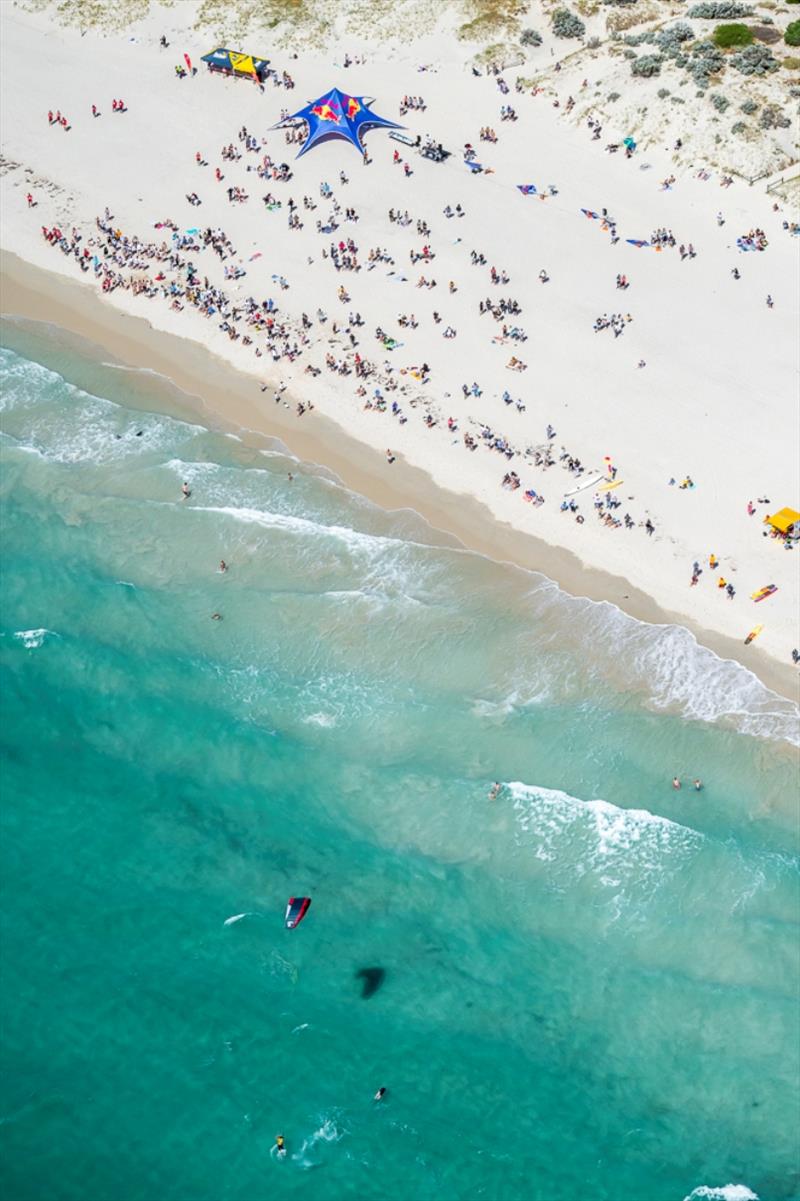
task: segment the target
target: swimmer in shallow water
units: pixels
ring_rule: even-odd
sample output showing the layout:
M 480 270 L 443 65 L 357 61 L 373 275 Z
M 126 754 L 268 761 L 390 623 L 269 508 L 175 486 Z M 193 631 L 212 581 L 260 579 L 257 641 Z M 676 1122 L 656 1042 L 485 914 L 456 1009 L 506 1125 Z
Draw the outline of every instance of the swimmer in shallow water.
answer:
M 703 787 L 702 781 L 697 777 L 693 782 L 693 786 L 696 791 L 701 791 Z
M 191 496 L 191 492 L 189 488 L 188 484 L 185 480 L 182 484 L 181 489 L 184 500 Z
M 286 1151 L 284 1136 L 279 1133 L 276 1137 L 276 1149 L 279 1157 L 285 1157 Z
M 221 621 L 222 619 L 222 615 L 218 612 L 216 612 L 211 615 L 211 619 L 215 621 Z
M 379 1101 L 383 1099 L 386 1093 L 386 1087 L 381 1086 L 375 1094 L 373 1099 L 376 1101 Z
M 488 797 L 491 800 L 495 800 L 498 796 L 500 792 L 501 788 L 501 783 L 496 781 L 493 785 L 489 792 Z
M 227 570 L 227 565 L 224 559 L 219 562 L 220 564 L 219 569 L 220 573 L 225 573 Z
M 675 776 L 672 781 L 672 785 L 673 789 L 677 790 L 681 790 L 681 782 L 679 778 Z

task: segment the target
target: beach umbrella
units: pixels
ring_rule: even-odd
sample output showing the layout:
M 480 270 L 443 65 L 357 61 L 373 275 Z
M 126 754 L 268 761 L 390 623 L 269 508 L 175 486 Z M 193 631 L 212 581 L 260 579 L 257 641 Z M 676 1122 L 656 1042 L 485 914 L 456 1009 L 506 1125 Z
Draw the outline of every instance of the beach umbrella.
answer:
M 400 125 L 380 116 L 372 111 L 367 98 L 351 96 L 335 88 L 279 122 L 272 128 L 279 128 L 289 122 L 302 119 L 307 123 L 308 133 L 306 140 L 298 154 L 298 158 L 318 143 L 336 138 L 349 142 L 361 153 L 365 152 L 361 140 L 362 132 L 366 127 L 404 128 Z

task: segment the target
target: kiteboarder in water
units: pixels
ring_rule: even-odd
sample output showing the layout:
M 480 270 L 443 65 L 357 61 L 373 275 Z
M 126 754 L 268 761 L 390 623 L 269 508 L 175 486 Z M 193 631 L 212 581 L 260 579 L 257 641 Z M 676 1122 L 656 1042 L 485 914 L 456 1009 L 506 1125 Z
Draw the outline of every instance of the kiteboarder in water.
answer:
M 306 914 L 311 903 L 311 898 L 307 897 L 290 897 L 286 907 L 285 918 L 285 925 L 287 929 L 294 929 L 302 921 Z

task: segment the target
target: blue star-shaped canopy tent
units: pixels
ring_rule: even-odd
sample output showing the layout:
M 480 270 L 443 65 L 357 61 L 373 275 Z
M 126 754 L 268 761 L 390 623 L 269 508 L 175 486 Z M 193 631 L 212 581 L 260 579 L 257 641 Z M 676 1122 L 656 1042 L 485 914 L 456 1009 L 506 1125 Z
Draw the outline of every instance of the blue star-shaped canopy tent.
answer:
M 291 121 L 301 119 L 308 123 L 308 136 L 297 157 L 303 156 L 313 145 L 334 138 L 341 138 L 352 143 L 361 154 L 365 150 L 361 142 L 361 133 L 366 127 L 373 126 L 399 129 L 403 127 L 372 112 L 366 98 L 350 96 L 335 88 L 280 122 L 276 128 Z

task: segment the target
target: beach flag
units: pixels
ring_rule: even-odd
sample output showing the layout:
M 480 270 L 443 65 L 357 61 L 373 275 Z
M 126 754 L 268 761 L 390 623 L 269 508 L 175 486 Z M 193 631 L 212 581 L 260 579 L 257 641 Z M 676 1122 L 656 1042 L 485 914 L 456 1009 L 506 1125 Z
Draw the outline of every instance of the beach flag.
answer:
M 192 69 L 192 65 L 191 60 L 188 54 L 184 52 L 184 59 L 188 70 L 191 74 Z
M 580 210 L 588 219 L 598 219 L 599 215 L 595 212 L 583 208 Z

